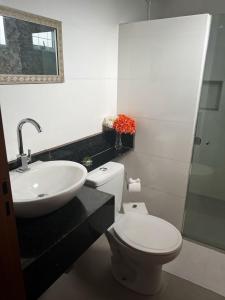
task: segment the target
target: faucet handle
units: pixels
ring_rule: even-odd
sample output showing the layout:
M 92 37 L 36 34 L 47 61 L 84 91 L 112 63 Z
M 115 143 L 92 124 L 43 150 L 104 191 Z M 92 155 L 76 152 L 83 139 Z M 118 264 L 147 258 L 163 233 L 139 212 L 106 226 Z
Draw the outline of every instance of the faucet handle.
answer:
M 32 154 L 31 156 L 31 151 L 32 150 L 28 149 L 27 161 L 30 162 L 31 162 Z

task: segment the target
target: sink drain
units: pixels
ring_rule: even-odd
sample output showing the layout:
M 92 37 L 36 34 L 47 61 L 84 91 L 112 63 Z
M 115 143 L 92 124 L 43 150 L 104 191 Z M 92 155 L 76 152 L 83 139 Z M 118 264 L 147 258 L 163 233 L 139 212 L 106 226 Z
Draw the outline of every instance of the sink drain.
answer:
M 37 197 L 41 198 L 47 196 L 48 196 L 48 194 L 42 193 L 43 194 L 38 194 Z

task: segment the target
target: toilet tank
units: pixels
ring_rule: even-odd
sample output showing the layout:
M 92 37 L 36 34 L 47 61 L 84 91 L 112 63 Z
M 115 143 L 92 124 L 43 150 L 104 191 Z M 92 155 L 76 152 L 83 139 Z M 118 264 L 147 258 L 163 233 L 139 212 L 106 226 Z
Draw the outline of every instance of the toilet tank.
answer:
M 115 216 L 120 211 L 122 202 L 123 187 L 124 179 L 124 165 L 119 163 L 113 162 L 109 162 L 88 173 L 87 179 L 85 184 L 89 186 L 93 187 L 101 191 L 112 194 L 115 196 Z

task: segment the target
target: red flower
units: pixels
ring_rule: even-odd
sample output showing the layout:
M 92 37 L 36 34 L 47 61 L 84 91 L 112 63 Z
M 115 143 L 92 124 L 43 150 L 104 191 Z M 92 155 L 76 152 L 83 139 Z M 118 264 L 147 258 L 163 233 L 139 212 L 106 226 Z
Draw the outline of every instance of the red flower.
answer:
M 123 114 L 119 114 L 116 120 L 115 120 L 113 124 L 113 128 L 119 133 L 121 134 L 123 133 L 127 134 L 131 134 L 131 135 L 135 133 L 136 129 L 136 123 L 134 119 L 130 117 Z

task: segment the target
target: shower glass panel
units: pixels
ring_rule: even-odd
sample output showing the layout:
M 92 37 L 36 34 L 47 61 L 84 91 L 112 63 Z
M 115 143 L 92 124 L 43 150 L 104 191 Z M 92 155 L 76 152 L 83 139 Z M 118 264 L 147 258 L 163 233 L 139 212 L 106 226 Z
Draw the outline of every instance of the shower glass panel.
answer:
M 212 19 L 211 29 L 207 54 L 198 115 L 193 152 L 189 183 L 185 208 L 183 234 L 187 238 L 192 239 L 211 246 L 225 250 L 225 15 L 215 15 Z

